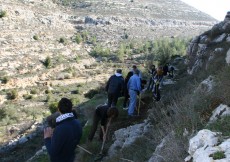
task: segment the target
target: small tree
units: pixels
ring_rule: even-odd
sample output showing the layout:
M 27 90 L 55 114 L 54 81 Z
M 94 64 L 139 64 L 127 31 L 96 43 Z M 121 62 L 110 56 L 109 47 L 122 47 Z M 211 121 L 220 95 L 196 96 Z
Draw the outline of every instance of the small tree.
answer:
M 78 44 L 82 42 L 82 38 L 80 34 L 77 34 L 75 38 L 76 43 L 78 43 Z
M 0 11 L 0 18 L 2 18 L 6 16 L 6 11 Z
M 33 38 L 34 40 L 38 40 L 38 38 L 39 40 L 38 35 L 34 35 Z
M 47 56 L 44 62 L 44 66 L 47 68 L 49 68 L 51 65 L 51 58 L 48 56 Z
M 14 90 L 11 90 L 8 94 L 8 99 L 14 100 L 15 99 L 18 97 L 18 92 L 15 88 Z

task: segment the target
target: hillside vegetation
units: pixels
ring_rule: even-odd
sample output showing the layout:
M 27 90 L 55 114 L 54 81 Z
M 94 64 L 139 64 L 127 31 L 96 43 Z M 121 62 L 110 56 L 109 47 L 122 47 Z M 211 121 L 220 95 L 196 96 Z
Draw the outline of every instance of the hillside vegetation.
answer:
M 163 64 L 170 62 L 178 67 L 175 88 L 166 86 L 162 91 L 165 96 L 161 102 L 143 105 L 146 109 L 144 117 L 137 121 L 139 124 L 152 111 L 163 110 L 156 116 L 151 116 L 157 119 L 157 123 L 161 123 L 168 117 L 162 117 L 162 122 L 158 118 L 162 113 L 166 114 L 174 102 L 179 103 L 176 99 L 168 101 L 168 96 L 180 96 L 183 91 L 176 93 L 182 87 L 190 86 L 206 77 L 187 76 L 186 71 L 187 66 L 183 61 L 175 62 L 174 57 L 182 56 L 181 60 L 185 59 L 185 52 L 188 40 L 212 27 L 217 21 L 201 12 L 177 0 L 163 1 L 119 1 L 106 1 L 45 0 L 9 0 L 2 3 L 0 10 L 0 24 L 1 28 L 0 49 L 0 131 L 1 147 L 0 151 L 1 161 L 26 161 L 43 145 L 42 136 L 43 121 L 47 116 L 56 111 L 58 100 L 63 97 L 70 98 L 81 115 L 83 124 L 89 119 L 96 104 L 105 103 L 104 82 L 114 73 L 115 69 L 122 68 L 125 76 L 132 64 L 141 65 L 140 69 L 144 72 L 144 76 L 148 78 L 146 68 L 151 64 Z M 148 159 L 159 141 L 168 132 L 172 130 L 168 128 L 162 134 L 162 127 L 159 125 L 159 135 L 144 160 Z M 134 120 L 124 125 L 118 122 L 112 129 L 114 131 L 136 123 Z M 146 103 L 152 103 L 151 93 L 146 93 L 146 99 Z M 176 124 L 171 127 L 178 127 L 177 131 L 180 135 L 184 127 Z M 195 119 L 195 131 L 200 127 L 200 122 Z M 126 121 L 124 111 L 120 119 Z M 95 152 L 101 143 L 95 143 Z M 194 126 L 186 128 L 192 131 Z M 107 144 L 112 144 L 112 139 Z M 108 145 L 106 150 L 110 149 Z

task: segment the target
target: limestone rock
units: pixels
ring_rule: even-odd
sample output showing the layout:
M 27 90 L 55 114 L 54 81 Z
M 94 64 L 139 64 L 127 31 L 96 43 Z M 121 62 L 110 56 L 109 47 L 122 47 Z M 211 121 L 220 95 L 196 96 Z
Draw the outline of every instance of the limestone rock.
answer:
M 224 116 L 229 115 L 230 115 L 230 107 L 226 105 L 220 104 L 212 113 L 212 115 L 209 121 L 209 123 L 213 122 L 219 119 Z

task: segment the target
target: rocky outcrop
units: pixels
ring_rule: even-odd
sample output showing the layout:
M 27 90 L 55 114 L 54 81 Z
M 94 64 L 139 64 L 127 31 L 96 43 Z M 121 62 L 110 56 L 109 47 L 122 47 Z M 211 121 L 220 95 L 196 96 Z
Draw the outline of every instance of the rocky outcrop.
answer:
M 204 129 L 204 130 L 199 131 L 196 136 L 189 140 L 189 151 L 190 156 L 189 156 L 184 160 L 187 162 L 193 159 L 192 161 L 195 162 L 228 162 L 230 159 L 230 139 L 220 142 L 221 136 L 221 134 L 216 132 L 213 132 L 209 130 Z M 217 159 L 216 159 L 213 157 L 215 153 L 217 153 L 220 152 L 222 153 L 222 157 L 220 157 Z
M 226 52 L 229 50 L 229 46 L 230 42 L 229 43 L 230 35 L 230 27 L 229 12 L 228 12 L 224 21 L 214 25 L 211 30 L 205 32 L 199 36 L 196 37 L 191 41 L 189 46 L 187 50 L 188 58 L 188 67 L 189 65 L 188 72 L 189 74 L 193 74 L 201 69 L 207 69 L 214 62 L 218 62 L 224 64 L 224 58 L 228 64 L 229 62 L 229 54 Z
M 229 117 L 230 115 L 230 107 L 226 105 L 222 104 L 221 104 L 212 112 L 212 116 L 210 118 L 209 123 L 212 123 L 218 120 L 219 119 L 223 118 L 223 117 L 228 115 Z

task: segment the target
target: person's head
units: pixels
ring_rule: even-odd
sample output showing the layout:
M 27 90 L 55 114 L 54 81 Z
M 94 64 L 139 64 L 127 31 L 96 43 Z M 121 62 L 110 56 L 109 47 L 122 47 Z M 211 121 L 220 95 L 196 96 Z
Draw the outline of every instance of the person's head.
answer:
M 64 114 L 67 113 L 71 113 L 72 111 L 72 106 L 73 106 L 71 101 L 70 100 L 66 98 L 62 98 L 59 102 L 58 104 L 58 108 L 60 112 L 60 113 Z
M 139 70 L 138 69 L 134 69 L 133 72 L 133 74 L 139 75 Z
M 121 74 L 122 73 L 122 69 L 117 69 L 116 72 L 117 73 Z
M 133 72 L 131 71 L 129 71 L 126 77 L 128 80 L 133 74 Z
M 134 65 L 132 66 L 133 70 L 137 69 L 137 67 L 138 66 Z
M 107 114 L 108 118 L 114 118 L 118 117 L 119 113 L 118 109 L 115 107 L 111 107 L 107 110 Z
M 155 69 L 155 65 L 151 65 L 151 68 L 154 69 Z

